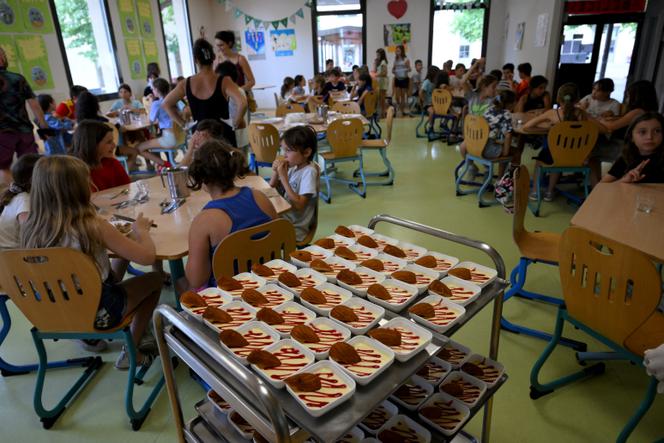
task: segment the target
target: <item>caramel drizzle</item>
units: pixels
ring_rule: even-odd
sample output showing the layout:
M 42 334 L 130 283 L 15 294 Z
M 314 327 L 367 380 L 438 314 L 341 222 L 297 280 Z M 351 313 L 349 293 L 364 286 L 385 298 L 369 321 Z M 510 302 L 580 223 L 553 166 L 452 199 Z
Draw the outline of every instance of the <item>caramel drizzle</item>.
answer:
M 381 355 L 373 350 L 371 349 L 359 349 L 355 348 L 361 359 L 360 363 L 354 364 L 344 364 L 343 366 L 360 377 L 364 377 L 369 376 L 375 372 L 382 366 L 381 361 Z
M 420 252 L 416 251 L 413 249 L 408 249 L 402 248 L 405 253 L 407 257 L 405 258 L 416 259 L 420 258 L 423 254 Z
M 434 269 L 438 271 L 445 271 L 449 270 L 452 266 L 452 262 L 447 260 L 443 259 L 436 258 L 436 265 Z
M 320 291 L 324 294 L 326 299 L 326 303 L 317 306 L 324 308 L 332 308 L 336 306 L 342 302 L 342 298 L 340 294 L 327 290 Z
M 230 348 L 234 353 L 239 356 L 244 357 L 248 356 L 253 350 L 260 350 L 267 346 L 271 345 L 275 342 L 271 336 L 262 331 L 255 331 L 251 330 L 247 332 L 242 336 L 250 343 L 246 346 L 241 348 Z
M 447 430 L 451 430 L 458 426 L 458 425 L 463 419 L 463 414 L 452 406 L 452 401 L 447 402 L 439 401 L 434 401 L 433 405 L 441 410 L 442 414 L 440 417 L 433 419 L 434 418 L 425 417 L 429 420 L 442 428 Z
M 270 276 L 267 278 L 274 279 L 278 279 L 279 276 L 283 273 L 290 270 L 285 267 L 284 267 L 277 265 L 269 266 L 269 268 L 273 271 L 275 275 L 274 276 Z
M 359 288 L 363 288 L 365 289 L 374 284 L 378 282 L 378 279 L 365 273 L 358 273 L 358 274 L 362 280 L 362 283 L 355 285 L 351 285 L 354 287 Z
M 303 277 L 298 277 L 300 280 L 301 284 L 297 286 L 292 287 L 292 289 L 300 290 L 300 291 L 306 288 L 313 287 L 317 285 L 318 283 L 310 276 L 301 276 Z
M 243 423 L 239 423 L 235 420 L 233 420 L 233 421 L 243 433 L 251 434 L 255 431 L 253 427 L 247 422 Z M 240 418 L 239 414 L 235 413 L 231 415 L 231 418 L 236 415 Z
M 405 423 L 400 421 L 395 425 L 388 429 L 398 434 L 403 438 L 402 443 L 420 443 L 420 438 L 416 431 L 412 429 Z
M 397 264 L 397 263 L 386 260 L 383 260 L 383 263 L 384 269 L 382 272 L 390 273 L 390 274 L 397 271 L 401 269 L 401 265 Z
M 331 267 L 331 271 L 319 271 L 326 275 L 335 276 L 341 271 L 344 270 L 349 270 L 351 269 L 347 266 L 343 264 L 339 263 L 329 263 L 327 264 Z
M 339 440 L 335 443 L 355 443 L 357 440 L 353 434 L 349 433 L 347 434 L 346 434 Z
M 392 299 L 384 301 L 391 304 L 396 304 L 398 305 L 404 303 L 409 299 L 410 299 L 413 294 L 410 293 L 405 289 L 394 286 L 386 287 Z
M 229 329 L 234 329 L 239 326 L 253 319 L 253 315 L 242 307 L 236 308 L 229 308 L 223 309 L 232 317 L 232 321 L 228 323 L 221 323 L 214 321 L 211 322 L 212 324 L 222 330 Z
M 417 375 L 423 378 L 429 382 L 434 382 L 440 379 L 447 371 L 442 367 L 431 361 L 425 364 L 424 367 L 417 372 Z
M 415 272 L 416 280 L 416 284 L 419 285 L 429 285 L 433 280 L 433 278 L 420 273 Z
M 399 327 L 393 329 L 395 329 L 401 333 L 401 345 L 397 346 L 391 346 L 391 348 L 397 352 L 408 352 L 413 350 L 417 348 L 421 343 L 420 337 L 418 335 L 407 329 Z
M 352 322 L 348 322 L 348 324 L 356 328 L 361 328 L 371 323 L 376 319 L 375 314 L 371 312 L 363 306 L 358 306 L 360 307 L 355 307 L 351 308 L 355 313 L 358 317 L 358 321 Z
M 311 350 L 316 353 L 320 353 L 328 351 L 333 344 L 338 342 L 343 341 L 343 336 L 341 332 L 334 329 L 326 330 L 320 329 L 313 325 L 310 326 L 318 336 L 320 341 L 317 343 L 306 343 L 305 345 Z
M 476 378 L 489 383 L 492 383 L 497 380 L 498 376 L 500 375 L 500 371 L 495 367 L 490 365 L 485 362 L 474 362 L 474 364 L 481 368 L 485 372 L 480 376 L 476 376 Z
M 261 286 L 260 285 L 257 281 L 253 280 L 238 280 L 239 282 L 243 287 L 244 288 L 240 289 L 228 291 L 232 296 L 237 297 L 241 297 L 242 293 L 245 289 L 259 289 L 257 288 Z
M 293 327 L 304 324 L 309 319 L 308 315 L 301 311 L 288 311 L 284 310 L 279 313 L 286 323 L 278 325 L 272 325 L 280 332 L 285 333 L 289 333 Z
M 479 283 L 483 283 L 489 280 L 490 278 L 489 276 L 479 271 L 475 268 L 471 268 L 470 270 L 471 274 L 471 281 Z
M 272 308 L 278 306 L 286 301 L 286 297 L 278 291 L 274 290 L 270 290 L 262 293 L 269 302 L 261 307 L 267 307 Z
M 194 314 L 198 315 L 202 315 L 208 306 L 213 307 L 219 307 L 224 305 L 224 300 L 216 294 L 211 294 L 203 295 L 199 294 L 204 300 L 207 306 L 201 307 L 188 307 L 189 310 Z
M 390 417 L 389 412 L 381 405 L 376 408 L 370 412 L 370 413 L 361 423 L 373 431 L 381 427 Z
M 304 402 L 307 407 L 312 408 L 321 408 L 332 402 L 343 395 L 342 391 L 346 389 L 347 385 L 340 380 L 333 372 L 326 372 L 322 371 L 318 373 L 321 384 L 321 390 L 314 392 L 304 392 L 296 394 Z M 322 392 L 323 389 L 327 390 L 332 389 L 337 389 L 337 392 Z
M 472 404 L 480 395 L 480 388 L 462 379 L 457 379 L 456 382 L 463 384 L 463 393 L 459 396 L 454 396 L 464 402 L 468 404 Z
M 271 368 L 265 371 L 269 374 L 270 378 L 276 380 L 282 380 L 304 367 L 310 363 L 303 354 L 298 349 L 290 347 L 283 347 L 276 352 L 272 354 L 279 359 L 281 364 L 277 367 Z
M 467 289 L 460 286 L 451 285 L 447 285 L 452 292 L 452 296 L 448 298 L 454 301 L 463 301 L 467 300 L 472 297 L 473 291 Z
M 450 347 L 449 346 L 442 349 L 446 350 L 450 355 L 446 358 L 441 354 L 442 350 L 436 355 L 446 361 L 453 364 L 457 364 L 461 362 L 467 355 L 467 353 L 463 351 L 456 348 Z
M 427 395 L 426 390 L 418 385 L 404 384 L 395 392 L 395 396 L 403 402 L 410 405 L 416 405 L 420 403 Z M 408 390 L 408 393 L 399 392 L 404 388 Z
M 357 263 L 368 259 L 371 258 L 372 254 L 368 252 L 360 251 L 352 251 L 356 254 L 356 259 L 350 261 Z
M 433 318 L 427 318 L 426 320 L 437 325 L 445 326 L 457 318 L 458 318 L 459 314 L 453 311 L 444 305 L 443 305 L 441 300 L 437 303 L 432 305 L 434 309 L 435 314 Z

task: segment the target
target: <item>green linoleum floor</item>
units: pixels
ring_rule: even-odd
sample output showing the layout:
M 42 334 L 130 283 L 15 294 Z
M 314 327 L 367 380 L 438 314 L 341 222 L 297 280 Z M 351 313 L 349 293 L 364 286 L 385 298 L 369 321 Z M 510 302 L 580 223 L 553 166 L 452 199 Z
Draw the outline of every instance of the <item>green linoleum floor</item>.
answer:
M 391 187 L 370 187 L 365 200 L 340 185 L 334 186 L 332 205 L 320 203 L 319 234 L 329 233 L 339 224 L 366 224 L 375 214 L 390 214 L 487 242 L 499 251 L 509 272 L 518 261 L 518 251 L 511 239 L 511 218 L 499 206 L 479 210 L 475 196 L 455 197 L 452 175 L 459 158 L 453 146 L 414 138 L 415 119 L 398 119 L 395 124 L 395 131 L 389 155 L 397 172 L 395 185 Z M 623 362 L 610 362 L 604 375 L 573 384 L 536 401 L 529 399 L 529 370 L 545 345 L 543 340 L 502 332 L 499 357 L 511 379 L 495 396 L 492 432 L 493 442 L 612 442 L 641 399 L 648 380 L 642 369 Z M 113 342 L 112 350 L 101 354 L 107 364 L 50 431 L 43 430 L 32 408 L 32 397 L 35 375 L 0 378 L 0 442 L 62 442 L 176 442 L 166 393 L 159 397 L 141 431 L 131 432 L 123 407 L 126 373 L 115 370 L 112 365 L 120 345 Z M 388 225 L 379 225 L 377 230 L 444 253 L 490 265 L 487 256 L 461 246 Z M 510 320 L 549 331 L 553 329 L 556 309 L 537 303 L 512 299 L 505 306 L 505 314 Z M 13 331 L 2 351 L 2 357 L 15 362 L 24 362 L 36 359 L 27 321 L 13 308 Z M 542 217 L 534 218 L 529 212 L 526 221 L 528 229 L 562 231 L 568 224 L 575 208 L 558 198 L 554 203 L 543 203 Z M 453 338 L 480 353 L 487 353 L 492 309 L 486 308 Z M 651 442 L 664 437 L 664 396 L 658 396 L 652 408 L 632 435 L 630 442 Z M 537 264 L 529 269 L 528 288 L 552 295 L 559 295 L 559 281 L 556 268 Z M 205 395 L 181 364 L 177 371 L 180 397 L 187 416 L 193 416 L 193 405 Z M 555 377 L 577 369 L 573 351 L 566 348 L 558 348 L 542 371 L 543 378 Z M 61 341 L 49 345 L 49 356 L 55 359 L 85 354 L 75 344 Z M 73 378 L 71 369 L 50 372 L 47 381 L 47 392 L 54 392 Z M 599 346 L 572 328 L 566 328 L 568 336 L 586 341 L 590 350 L 600 350 Z M 366 156 L 366 170 L 383 166 L 377 156 L 371 153 Z M 481 413 L 465 428 L 478 436 L 481 428 Z M 162 300 L 172 301 L 172 293 L 164 290 Z M 340 172 L 351 172 L 351 165 L 341 165 Z

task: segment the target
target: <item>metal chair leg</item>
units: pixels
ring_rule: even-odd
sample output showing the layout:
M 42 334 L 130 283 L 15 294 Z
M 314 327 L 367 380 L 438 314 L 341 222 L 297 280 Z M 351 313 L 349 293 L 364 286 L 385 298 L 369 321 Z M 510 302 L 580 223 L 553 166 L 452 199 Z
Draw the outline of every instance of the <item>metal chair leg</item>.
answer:
M 363 164 L 363 159 L 360 155 L 359 160 L 360 183 L 353 184 L 349 184 L 349 188 L 354 192 L 361 196 L 362 198 L 366 198 L 366 191 L 367 185 L 366 178 L 364 173 Z M 361 190 L 359 188 L 360 184 L 362 185 Z
M 655 398 L 658 381 L 653 377 L 651 377 L 645 396 L 637 409 L 620 433 L 616 441 L 618 443 L 625 443 L 640 421 L 650 408 Z
M 320 196 L 327 204 L 331 203 L 331 193 L 330 178 L 328 172 L 327 163 L 324 158 L 321 157 L 321 169 L 323 173 L 322 177 L 326 185 L 326 192 L 320 192 Z

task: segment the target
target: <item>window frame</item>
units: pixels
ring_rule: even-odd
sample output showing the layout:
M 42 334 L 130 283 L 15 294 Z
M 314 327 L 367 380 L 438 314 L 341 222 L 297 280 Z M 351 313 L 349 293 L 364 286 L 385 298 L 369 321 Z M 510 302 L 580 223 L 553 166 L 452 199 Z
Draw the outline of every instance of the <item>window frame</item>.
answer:
M 162 35 L 162 39 L 164 47 L 164 51 L 166 56 L 166 67 L 169 74 L 169 78 L 172 76 L 170 68 L 170 63 L 168 54 L 168 50 L 165 33 L 164 22 L 163 24 L 161 5 L 161 0 L 157 0 L 157 4 L 159 11 L 159 23 L 161 27 Z M 186 12 L 186 20 L 188 28 L 187 37 L 188 35 L 188 41 L 186 42 L 189 46 L 189 47 L 193 48 L 193 43 L 191 23 L 190 4 L 189 0 L 182 0 L 184 3 L 184 8 Z M 191 63 L 195 66 L 193 59 L 193 53 Z M 171 4 L 172 2 L 175 0 L 171 0 Z
M 312 0 L 311 11 L 312 26 L 313 62 L 313 71 L 315 76 L 318 72 L 319 60 L 318 54 L 319 50 L 318 45 L 317 22 L 319 16 L 355 15 L 360 14 L 362 15 L 362 54 L 361 56 L 362 64 L 366 64 L 367 37 L 366 32 L 367 25 L 366 0 L 359 0 L 361 8 L 352 10 L 324 11 L 317 11 L 317 0 Z M 344 74 L 348 74 L 350 72 L 344 72 Z
M 67 95 L 69 99 L 69 91 L 74 84 L 72 77 L 66 49 L 64 42 L 55 4 L 55 0 L 49 0 L 49 4 L 58 40 L 59 48 L 62 55 L 68 84 Z M 103 3 L 104 11 L 109 33 L 111 47 L 113 54 L 113 59 L 115 63 L 118 74 L 118 79 L 119 85 L 124 83 L 123 75 L 118 57 L 117 45 L 109 8 L 108 0 L 101 0 Z M 95 95 L 100 102 L 119 98 L 118 90 L 116 92 Z

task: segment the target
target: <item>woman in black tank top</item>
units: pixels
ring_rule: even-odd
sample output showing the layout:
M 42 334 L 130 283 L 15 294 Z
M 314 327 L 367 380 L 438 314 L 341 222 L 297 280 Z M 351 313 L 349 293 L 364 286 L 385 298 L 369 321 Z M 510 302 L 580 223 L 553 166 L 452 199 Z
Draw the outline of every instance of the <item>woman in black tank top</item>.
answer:
M 194 44 L 193 53 L 199 72 L 180 83 L 168 94 L 163 105 L 175 123 L 184 126 L 185 122 L 177 109 L 177 102 L 186 96 L 191 110 L 193 119 L 197 122 L 207 119 L 214 119 L 219 121 L 229 118 L 229 99 L 237 105 L 238 111 L 234 117 L 233 128 L 222 121 L 224 128 L 224 136 L 232 146 L 237 146 L 234 129 L 245 128 L 244 116 L 247 104 L 245 97 L 234 82 L 228 77 L 220 77 L 211 69 L 214 61 L 214 52 L 211 44 L 203 39 L 199 39 Z M 194 91 L 200 95 L 207 95 L 206 99 L 195 95 Z M 214 81 L 214 87 L 210 95 L 210 86 Z

